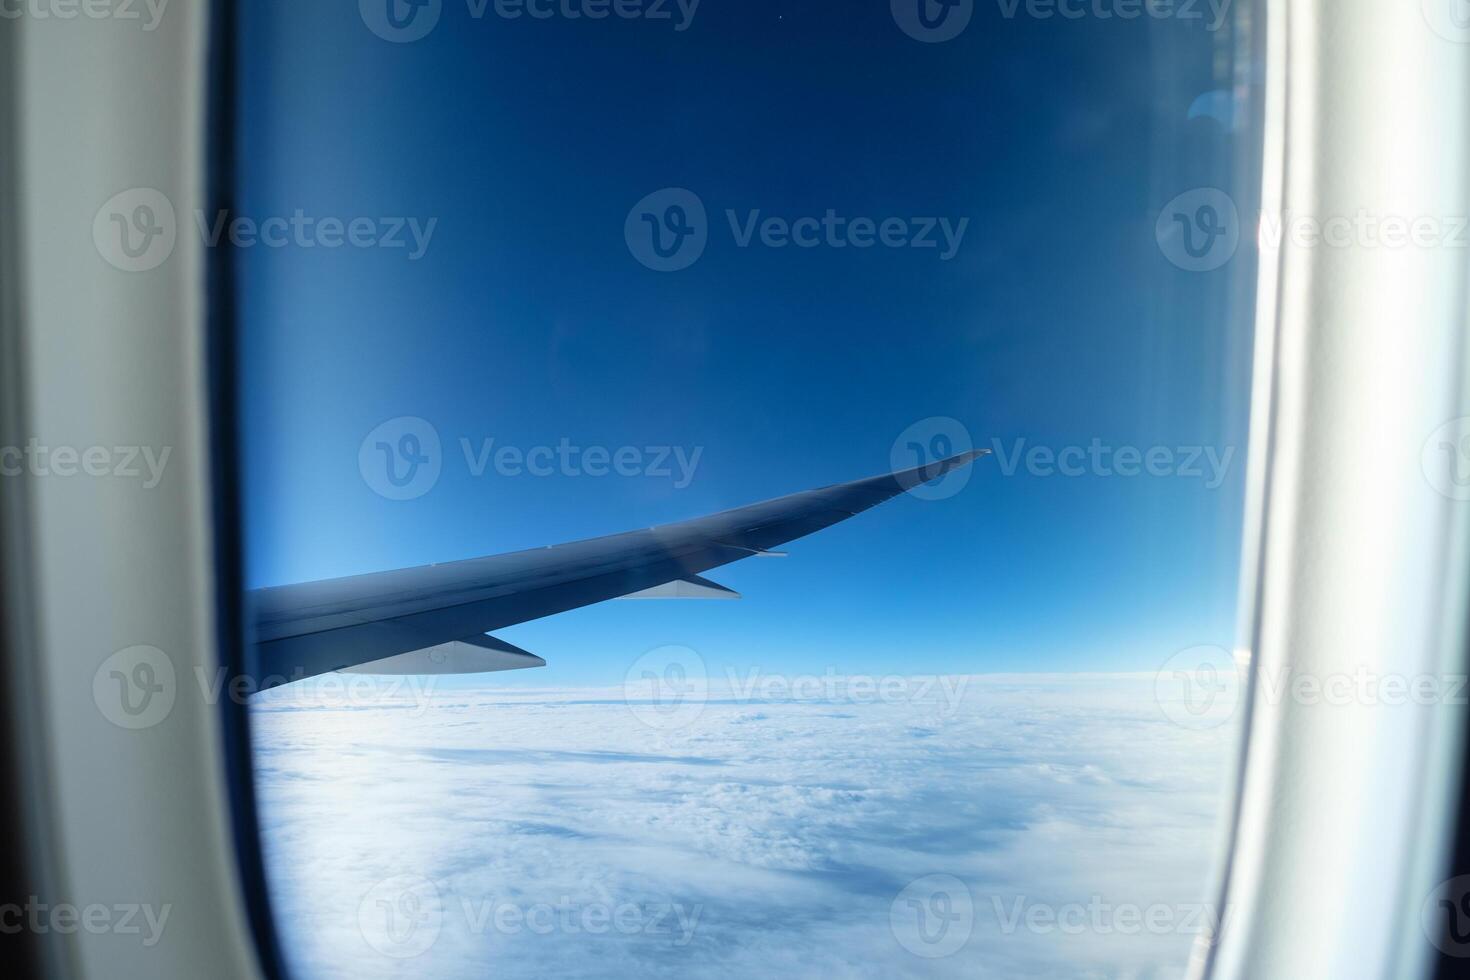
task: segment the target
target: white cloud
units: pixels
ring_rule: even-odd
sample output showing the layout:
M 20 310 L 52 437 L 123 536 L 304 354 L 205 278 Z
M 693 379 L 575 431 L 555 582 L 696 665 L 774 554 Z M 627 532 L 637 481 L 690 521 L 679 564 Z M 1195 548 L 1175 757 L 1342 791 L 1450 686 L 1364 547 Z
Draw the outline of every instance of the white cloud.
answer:
M 1154 702 L 1151 676 L 968 678 L 960 705 L 832 701 L 747 702 L 718 691 L 689 727 L 665 732 L 642 724 L 615 690 L 437 692 L 425 710 L 404 710 L 403 703 L 260 702 L 255 715 L 262 824 L 281 938 L 298 977 L 771 976 L 1165 977 L 1181 974 L 1207 893 L 1234 732 L 1230 726 L 1196 732 L 1172 724 Z M 952 875 L 968 890 L 974 913 L 969 940 L 950 956 L 915 955 L 895 932 L 895 901 L 910 882 L 928 875 Z M 1173 916 L 1168 927 L 1130 929 L 1129 909 Z M 437 927 L 426 952 L 409 959 L 405 934 Z M 400 875 L 432 882 L 429 891 L 398 900 Z M 928 911 L 959 916 L 943 895 Z M 1047 910 L 1064 920 L 1047 928 Z

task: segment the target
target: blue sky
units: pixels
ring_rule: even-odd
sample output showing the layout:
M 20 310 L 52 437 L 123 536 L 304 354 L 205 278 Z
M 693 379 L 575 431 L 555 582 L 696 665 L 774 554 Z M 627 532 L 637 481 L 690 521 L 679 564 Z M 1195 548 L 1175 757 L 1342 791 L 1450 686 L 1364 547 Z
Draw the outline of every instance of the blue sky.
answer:
M 474 18 L 463 0 L 445 0 L 435 30 L 414 43 L 389 43 L 367 29 L 356 5 L 263 1 L 242 6 L 238 212 L 247 217 L 367 218 L 383 234 L 401 217 L 433 230 L 417 259 L 409 248 L 243 247 L 239 254 L 248 581 L 255 587 L 477 556 L 663 523 L 887 469 L 898 434 L 932 416 L 958 419 L 978 446 L 1187 448 L 1235 452 L 1218 488 L 1195 476 L 1046 476 L 983 461 L 962 493 L 937 501 L 903 499 L 791 546 L 787 560 L 744 562 L 711 575 L 746 595 L 740 603 L 610 603 L 502 632 L 552 665 L 505 678 L 508 683 L 608 683 L 648 648 L 681 643 L 718 665 L 869 671 L 1153 670 L 1179 648 L 1232 643 L 1250 338 L 1230 284 L 1250 255 L 1212 273 L 1189 273 L 1167 262 L 1153 235 L 1164 202 L 1196 186 L 1235 187 L 1235 141 L 1214 118 L 1187 118 L 1195 99 L 1228 83 L 1217 75 L 1230 39 L 1197 23 L 1009 18 L 982 1 L 964 34 L 944 44 L 920 44 L 897 29 L 887 2 L 703 2 L 685 31 L 663 21 Z M 843 218 L 968 221 L 953 257 L 920 248 L 742 247 L 729 218 L 822 216 L 830 209 Z M 475 474 L 461 448 L 502 447 L 676 447 L 701 454 L 687 487 L 666 476 Z M 688 188 L 708 211 L 708 247 L 688 269 L 657 273 L 638 262 L 623 232 L 634 203 L 663 188 Z M 377 494 L 359 472 L 358 448 L 379 423 L 406 415 L 429 421 L 443 444 L 437 483 L 412 501 Z

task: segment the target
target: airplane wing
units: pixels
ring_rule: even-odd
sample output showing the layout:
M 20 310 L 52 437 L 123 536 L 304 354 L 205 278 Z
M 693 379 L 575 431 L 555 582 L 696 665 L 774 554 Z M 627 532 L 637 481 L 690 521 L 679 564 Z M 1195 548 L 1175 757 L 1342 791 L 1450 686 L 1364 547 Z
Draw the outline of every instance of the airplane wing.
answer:
M 247 598 L 254 625 L 255 669 L 263 687 L 334 671 L 380 674 L 472 673 L 542 666 L 546 661 L 485 633 L 613 598 L 739 597 L 699 573 L 752 556 L 772 554 L 771 549 L 840 522 L 989 453 L 980 449 L 904 471 L 802 492 L 682 522 L 537 549 L 454 562 L 253 591 Z

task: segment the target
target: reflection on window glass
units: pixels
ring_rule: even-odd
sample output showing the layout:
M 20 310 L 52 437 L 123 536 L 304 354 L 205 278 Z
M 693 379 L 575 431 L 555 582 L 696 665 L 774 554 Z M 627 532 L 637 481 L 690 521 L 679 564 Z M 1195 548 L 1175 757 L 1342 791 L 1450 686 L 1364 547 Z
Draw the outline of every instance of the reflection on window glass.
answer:
M 965 0 L 674 2 L 383 0 L 330 4 L 240 4 L 235 214 L 207 217 L 236 254 L 249 596 L 256 670 L 284 683 L 252 700 L 261 835 L 280 942 L 294 976 L 1176 976 L 1219 932 L 1212 876 L 1232 775 L 1242 665 L 1235 630 L 1251 338 L 1258 77 L 1248 5 L 1012 4 Z M 764 509 L 648 532 L 769 500 Z

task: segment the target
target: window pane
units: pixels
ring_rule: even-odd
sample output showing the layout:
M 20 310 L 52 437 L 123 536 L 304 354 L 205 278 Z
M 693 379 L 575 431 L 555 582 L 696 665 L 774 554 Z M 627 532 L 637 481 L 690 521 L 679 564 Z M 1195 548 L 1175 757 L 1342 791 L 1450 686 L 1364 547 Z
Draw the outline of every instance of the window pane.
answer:
M 1249 4 L 672 2 L 377 0 L 327 5 L 264 0 L 239 6 L 235 213 L 200 217 L 237 257 L 248 579 L 251 595 L 258 670 L 292 680 L 252 699 L 260 825 L 280 941 L 296 977 L 727 975 L 1072 977 L 1177 976 L 1220 918 L 1211 880 L 1233 773 L 1240 682 L 1235 621 L 1253 308 L 1259 40 Z M 990 454 L 892 500 L 828 498 L 794 517 L 779 508 L 677 553 L 679 598 L 601 602 L 651 539 L 540 554 L 547 546 L 666 524 L 974 451 Z M 438 564 L 439 570 L 310 588 L 295 585 Z M 462 633 L 417 641 L 456 616 Z M 443 674 L 456 666 L 525 666 L 536 668 Z M 479 567 L 443 563 L 526 551 Z

